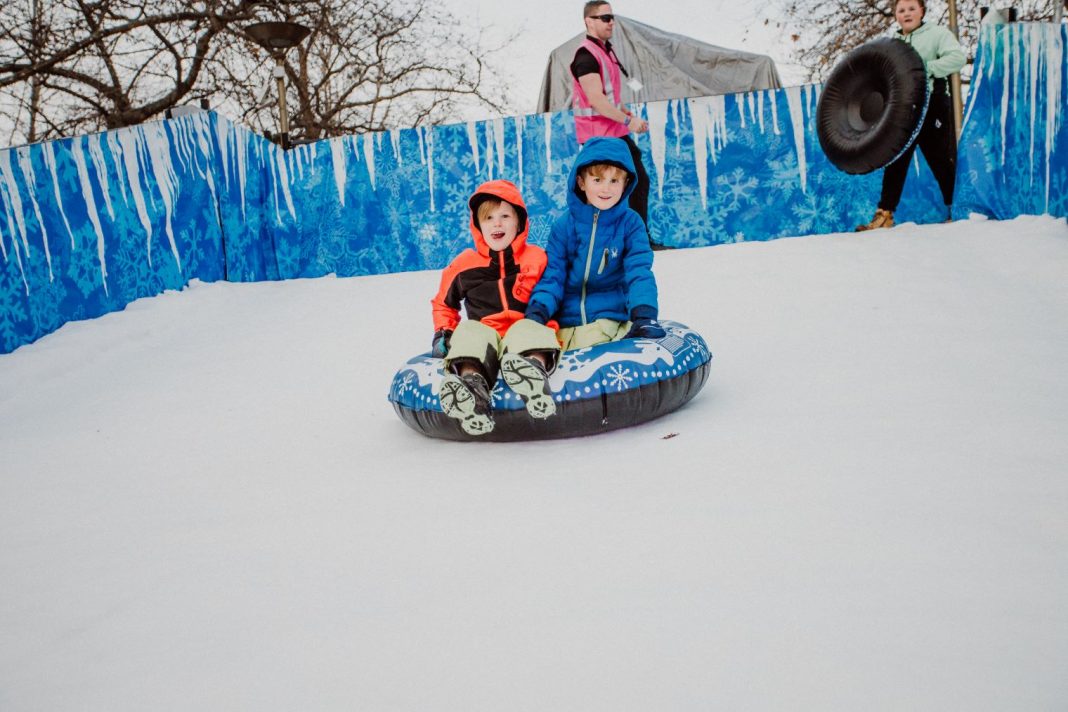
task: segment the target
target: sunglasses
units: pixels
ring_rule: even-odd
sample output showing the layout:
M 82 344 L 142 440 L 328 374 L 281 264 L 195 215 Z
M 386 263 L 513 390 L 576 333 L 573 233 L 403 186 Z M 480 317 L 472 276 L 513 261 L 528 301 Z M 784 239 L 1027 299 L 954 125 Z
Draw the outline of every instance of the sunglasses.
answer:
M 589 17 L 592 19 L 600 20 L 605 23 L 609 23 L 613 22 L 615 18 L 613 14 L 603 14 L 599 15 L 594 15 Z

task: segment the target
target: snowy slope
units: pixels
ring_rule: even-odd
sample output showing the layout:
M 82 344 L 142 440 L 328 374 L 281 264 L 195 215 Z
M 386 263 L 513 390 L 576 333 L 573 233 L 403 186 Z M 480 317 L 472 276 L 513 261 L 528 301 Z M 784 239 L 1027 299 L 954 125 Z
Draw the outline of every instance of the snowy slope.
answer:
M 1068 495 L 1068 225 L 1052 218 L 1022 218 L 1006 223 L 980 221 L 657 253 L 663 315 L 699 329 L 715 353 L 709 384 L 685 409 L 648 425 L 592 438 L 532 444 L 449 443 L 425 439 L 400 423 L 385 398 L 394 369 L 428 344 L 435 273 L 249 284 L 195 284 L 89 322 L 73 323 L 0 359 L 0 710 L 33 710 L 1047 710 L 1068 708 Z

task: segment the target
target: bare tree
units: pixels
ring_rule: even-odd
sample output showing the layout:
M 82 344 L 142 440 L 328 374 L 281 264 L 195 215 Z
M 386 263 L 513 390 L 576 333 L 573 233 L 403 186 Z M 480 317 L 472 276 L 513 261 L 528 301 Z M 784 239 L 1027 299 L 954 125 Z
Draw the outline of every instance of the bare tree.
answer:
M 433 0 L 414 0 L 406 5 L 385 0 L 154 0 L 11 0 L 0 6 L 0 126 L 10 142 L 47 139 L 82 132 L 132 125 L 157 116 L 181 103 L 204 99 L 264 129 L 275 127 L 273 85 L 263 101 L 273 64 L 242 30 L 250 23 L 266 19 L 296 21 L 314 29 L 310 37 L 285 58 L 294 137 L 312 138 L 453 119 L 459 107 L 473 103 L 500 111 L 511 107 L 505 91 L 484 62 L 488 49 L 479 46 L 479 27 L 467 27 Z
M 769 22 L 774 22 L 790 34 L 795 46 L 794 56 L 799 64 L 806 69 L 811 79 L 824 79 L 839 58 L 854 48 L 878 36 L 886 34 L 894 25 L 893 0 L 828 0 L 818 3 L 805 3 L 798 0 L 778 0 L 769 6 Z M 974 55 L 979 32 L 980 6 L 990 5 L 989 0 L 957 0 L 959 37 L 969 57 Z M 1019 20 L 1046 21 L 1052 20 L 1055 3 L 1063 0 L 1015 0 Z M 927 4 L 927 20 L 947 25 L 948 5 L 942 0 L 930 0 Z
M 466 26 L 434 0 L 416 0 L 404 4 L 383 0 L 316 0 L 277 19 L 302 23 L 313 30 L 307 39 L 286 54 L 287 102 L 291 109 L 291 133 L 295 138 L 314 139 L 360 132 L 433 123 L 455 118 L 462 106 L 477 106 L 499 112 L 511 108 L 511 102 L 487 59 L 497 50 L 479 45 L 480 28 Z M 226 100 L 239 108 L 243 119 L 264 130 L 277 126 L 271 88 L 266 101 L 259 99 L 270 78 L 270 64 L 248 62 L 247 57 L 265 58 L 265 52 L 238 35 L 231 51 L 220 56 L 219 70 L 226 78 L 218 83 Z
M 15 106 L 16 126 L 30 139 L 48 138 L 75 132 L 137 124 L 181 102 L 213 91 L 200 83 L 204 66 L 218 50 L 216 39 L 229 25 L 251 19 L 257 0 L 203 0 L 194 4 L 177 0 L 161 0 L 148 4 L 133 0 L 14 0 L 0 6 L 0 86 L 10 113 Z

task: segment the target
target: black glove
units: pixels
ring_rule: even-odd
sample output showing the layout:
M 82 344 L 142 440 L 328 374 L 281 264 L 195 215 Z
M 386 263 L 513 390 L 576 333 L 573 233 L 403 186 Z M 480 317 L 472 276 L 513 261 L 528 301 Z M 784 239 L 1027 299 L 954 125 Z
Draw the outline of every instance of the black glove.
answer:
M 448 352 L 450 344 L 451 336 L 454 331 L 442 329 L 435 332 L 432 341 L 431 356 L 435 358 L 445 358 Z
M 544 326 L 549 319 L 549 315 L 546 307 L 538 302 L 527 306 L 525 313 L 525 318 L 536 322 Z
M 632 309 L 631 314 L 632 326 L 624 338 L 638 338 L 659 339 L 666 336 L 666 332 L 656 319 L 656 309 L 646 306 L 639 306 Z

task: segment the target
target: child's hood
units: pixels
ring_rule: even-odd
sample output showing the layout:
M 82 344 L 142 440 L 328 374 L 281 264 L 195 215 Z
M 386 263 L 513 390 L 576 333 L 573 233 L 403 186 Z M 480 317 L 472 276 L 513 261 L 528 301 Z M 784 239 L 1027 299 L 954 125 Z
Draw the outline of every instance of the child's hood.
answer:
M 512 182 L 498 179 L 484 183 L 477 188 L 469 200 L 470 226 L 477 251 L 484 256 L 490 255 L 490 249 L 481 232 L 478 222 L 477 213 L 479 205 L 488 197 L 494 197 L 510 203 L 516 210 L 519 219 L 518 232 L 510 247 L 514 254 L 520 254 L 525 246 L 529 228 L 527 209 L 518 188 Z
M 589 208 L 583 191 L 579 189 L 577 180 L 580 169 L 585 166 L 597 163 L 605 163 L 618 166 L 628 173 L 628 179 L 618 205 L 627 205 L 629 196 L 636 187 L 637 175 L 628 145 L 623 139 L 606 137 L 593 137 L 584 144 L 577 157 L 568 179 L 570 188 L 567 197 L 568 206 L 573 209 L 582 206 Z

